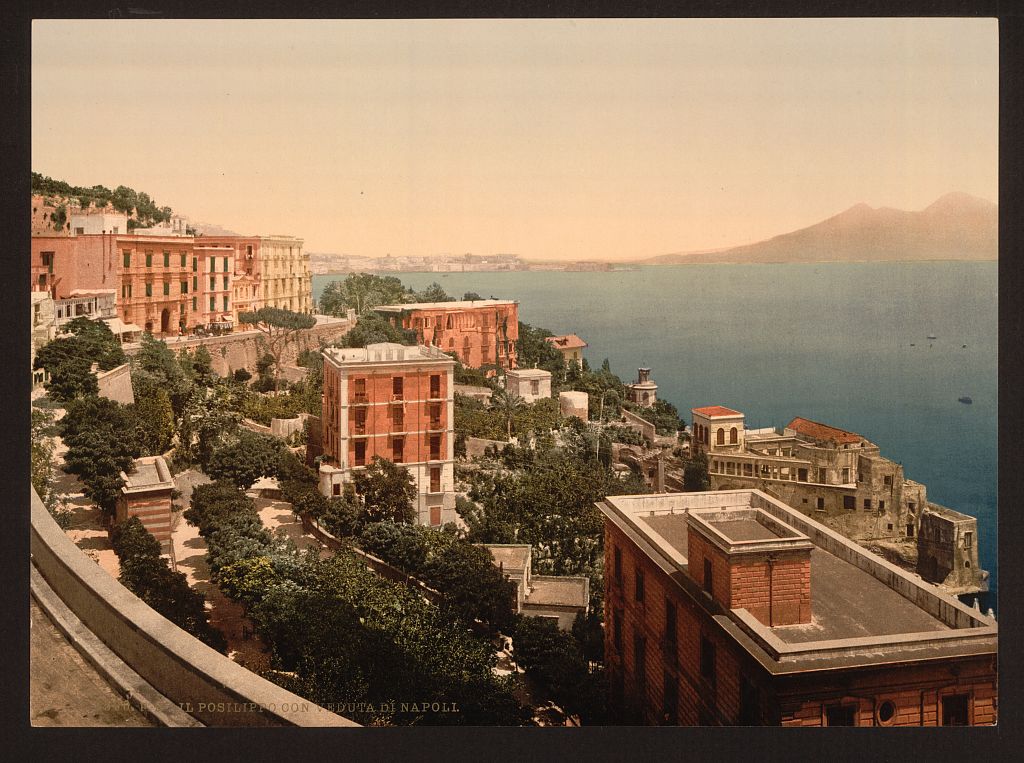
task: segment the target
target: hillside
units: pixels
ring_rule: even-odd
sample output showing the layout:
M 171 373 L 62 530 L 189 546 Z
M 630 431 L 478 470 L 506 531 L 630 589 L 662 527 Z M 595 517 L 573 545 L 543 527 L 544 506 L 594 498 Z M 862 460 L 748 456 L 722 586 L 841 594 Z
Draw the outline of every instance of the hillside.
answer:
M 718 251 L 669 254 L 638 261 L 645 264 L 757 263 L 848 261 L 993 260 L 998 258 L 998 205 L 963 193 L 948 193 L 921 211 L 905 211 L 886 207 L 874 208 L 862 203 L 817 224 L 760 242 Z
M 161 207 L 146 193 L 123 186 L 111 190 L 101 185 L 86 187 L 73 186 L 63 181 L 32 172 L 31 177 L 31 193 L 42 198 L 42 206 L 54 210 L 47 215 L 50 226 L 56 229 L 66 226 L 68 207 L 86 209 L 91 206 L 97 209 L 109 208 L 129 215 L 128 228 L 146 227 L 170 221 L 173 212 L 170 207 Z

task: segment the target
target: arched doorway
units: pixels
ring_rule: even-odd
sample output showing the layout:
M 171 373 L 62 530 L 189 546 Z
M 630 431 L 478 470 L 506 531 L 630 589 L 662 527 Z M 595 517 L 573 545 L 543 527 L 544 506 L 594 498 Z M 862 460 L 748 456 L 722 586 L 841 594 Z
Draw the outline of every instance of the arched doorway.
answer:
M 170 311 L 165 308 L 161 314 L 161 334 L 165 334 L 169 333 L 170 329 Z

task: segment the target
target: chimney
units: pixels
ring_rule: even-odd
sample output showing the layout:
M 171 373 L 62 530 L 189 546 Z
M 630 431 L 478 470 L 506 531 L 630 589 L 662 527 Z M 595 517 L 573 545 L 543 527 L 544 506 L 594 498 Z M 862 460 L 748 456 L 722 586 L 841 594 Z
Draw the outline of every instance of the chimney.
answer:
M 810 553 L 813 546 L 808 537 L 758 508 L 690 511 L 688 517 L 688 566 L 690 576 L 719 604 L 727 609 L 745 609 L 765 626 L 772 627 L 811 622 L 811 600 Z

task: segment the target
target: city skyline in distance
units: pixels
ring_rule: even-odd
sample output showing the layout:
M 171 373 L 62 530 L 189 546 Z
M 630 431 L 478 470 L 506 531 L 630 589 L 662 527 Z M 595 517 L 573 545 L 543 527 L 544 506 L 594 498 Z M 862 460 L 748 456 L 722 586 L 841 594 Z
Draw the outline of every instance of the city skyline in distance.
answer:
M 369 256 L 509 252 L 531 260 L 636 260 L 670 253 L 731 248 L 811 226 L 857 204 L 918 211 L 952 190 L 994 201 L 997 197 L 998 23 L 991 19 L 276 21 L 35 21 L 33 29 L 33 169 L 76 185 L 128 185 L 188 216 L 247 233 L 287 233 L 305 238 L 307 250 Z

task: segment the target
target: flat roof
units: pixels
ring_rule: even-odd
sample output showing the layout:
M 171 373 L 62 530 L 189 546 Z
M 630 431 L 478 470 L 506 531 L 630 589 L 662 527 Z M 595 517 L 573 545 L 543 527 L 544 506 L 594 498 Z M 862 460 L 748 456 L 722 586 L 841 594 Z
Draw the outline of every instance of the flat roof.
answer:
M 589 603 L 589 579 L 585 577 L 567 576 L 532 576 L 530 580 L 530 590 L 524 598 L 525 603 L 533 605 L 567 606 L 574 607 L 586 607 Z
M 121 489 L 126 492 L 158 487 L 164 488 L 168 486 L 173 487 L 173 478 L 162 456 L 154 456 L 136 459 L 133 464 L 133 469 L 131 473 L 121 472 L 126 485 Z
M 484 544 L 485 548 L 490 552 L 496 565 L 501 565 L 505 571 L 524 571 L 529 563 L 532 548 L 527 544 Z
M 723 417 L 744 416 L 741 412 L 722 406 L 715 405 L 696 408 L 691 409 L 692 413 L 696 413 L 710 418 L 719 417 Z
M 454 364 L 454 360 L 437 347 L 426 345 L 403 345 L 391 342 L 369 344 L 364 348 L 328 348 L 323 351 L 324 356 L 338 365 L 411 363 L 416 362 L 446 362 Z
M 717 621 L 730 623 L 727 629 L 741 645 L 776 672 L 825 667 L 842 667 L 895 659 L 908 660 L 958 654 L 972 648 L 981 653 L 995 652 L 996 622 L 853 542 L 796 510 L 756 489 L 630 496 L 612 496 L 597 504 L 607 520 L 617 527 Z M 739 545 L 798 543 L 809 550 L 811 570 L 811 623 L 768 628 L 744 609 L 723 610 L 698 588 L 688 569 L 688 532 L 701 522 Z M 765 514 L 769 520 L 759 521 L 751 516 L 752 511 Z
M 517 301 L 511 300 L 484 299 L 480 300 L 398 304 L 377 306 L 373 309 L 377 311 L 396 312 L 415 310 L 467 310 L 506 305 L 517 305 Z
M 518 377 L 535 377 L 542 378 L 551 376 L 551 372 L 543 369 L 535 368 L 519 368 L 517 369 L 510 369 L 506 371 L 506 375 Z

